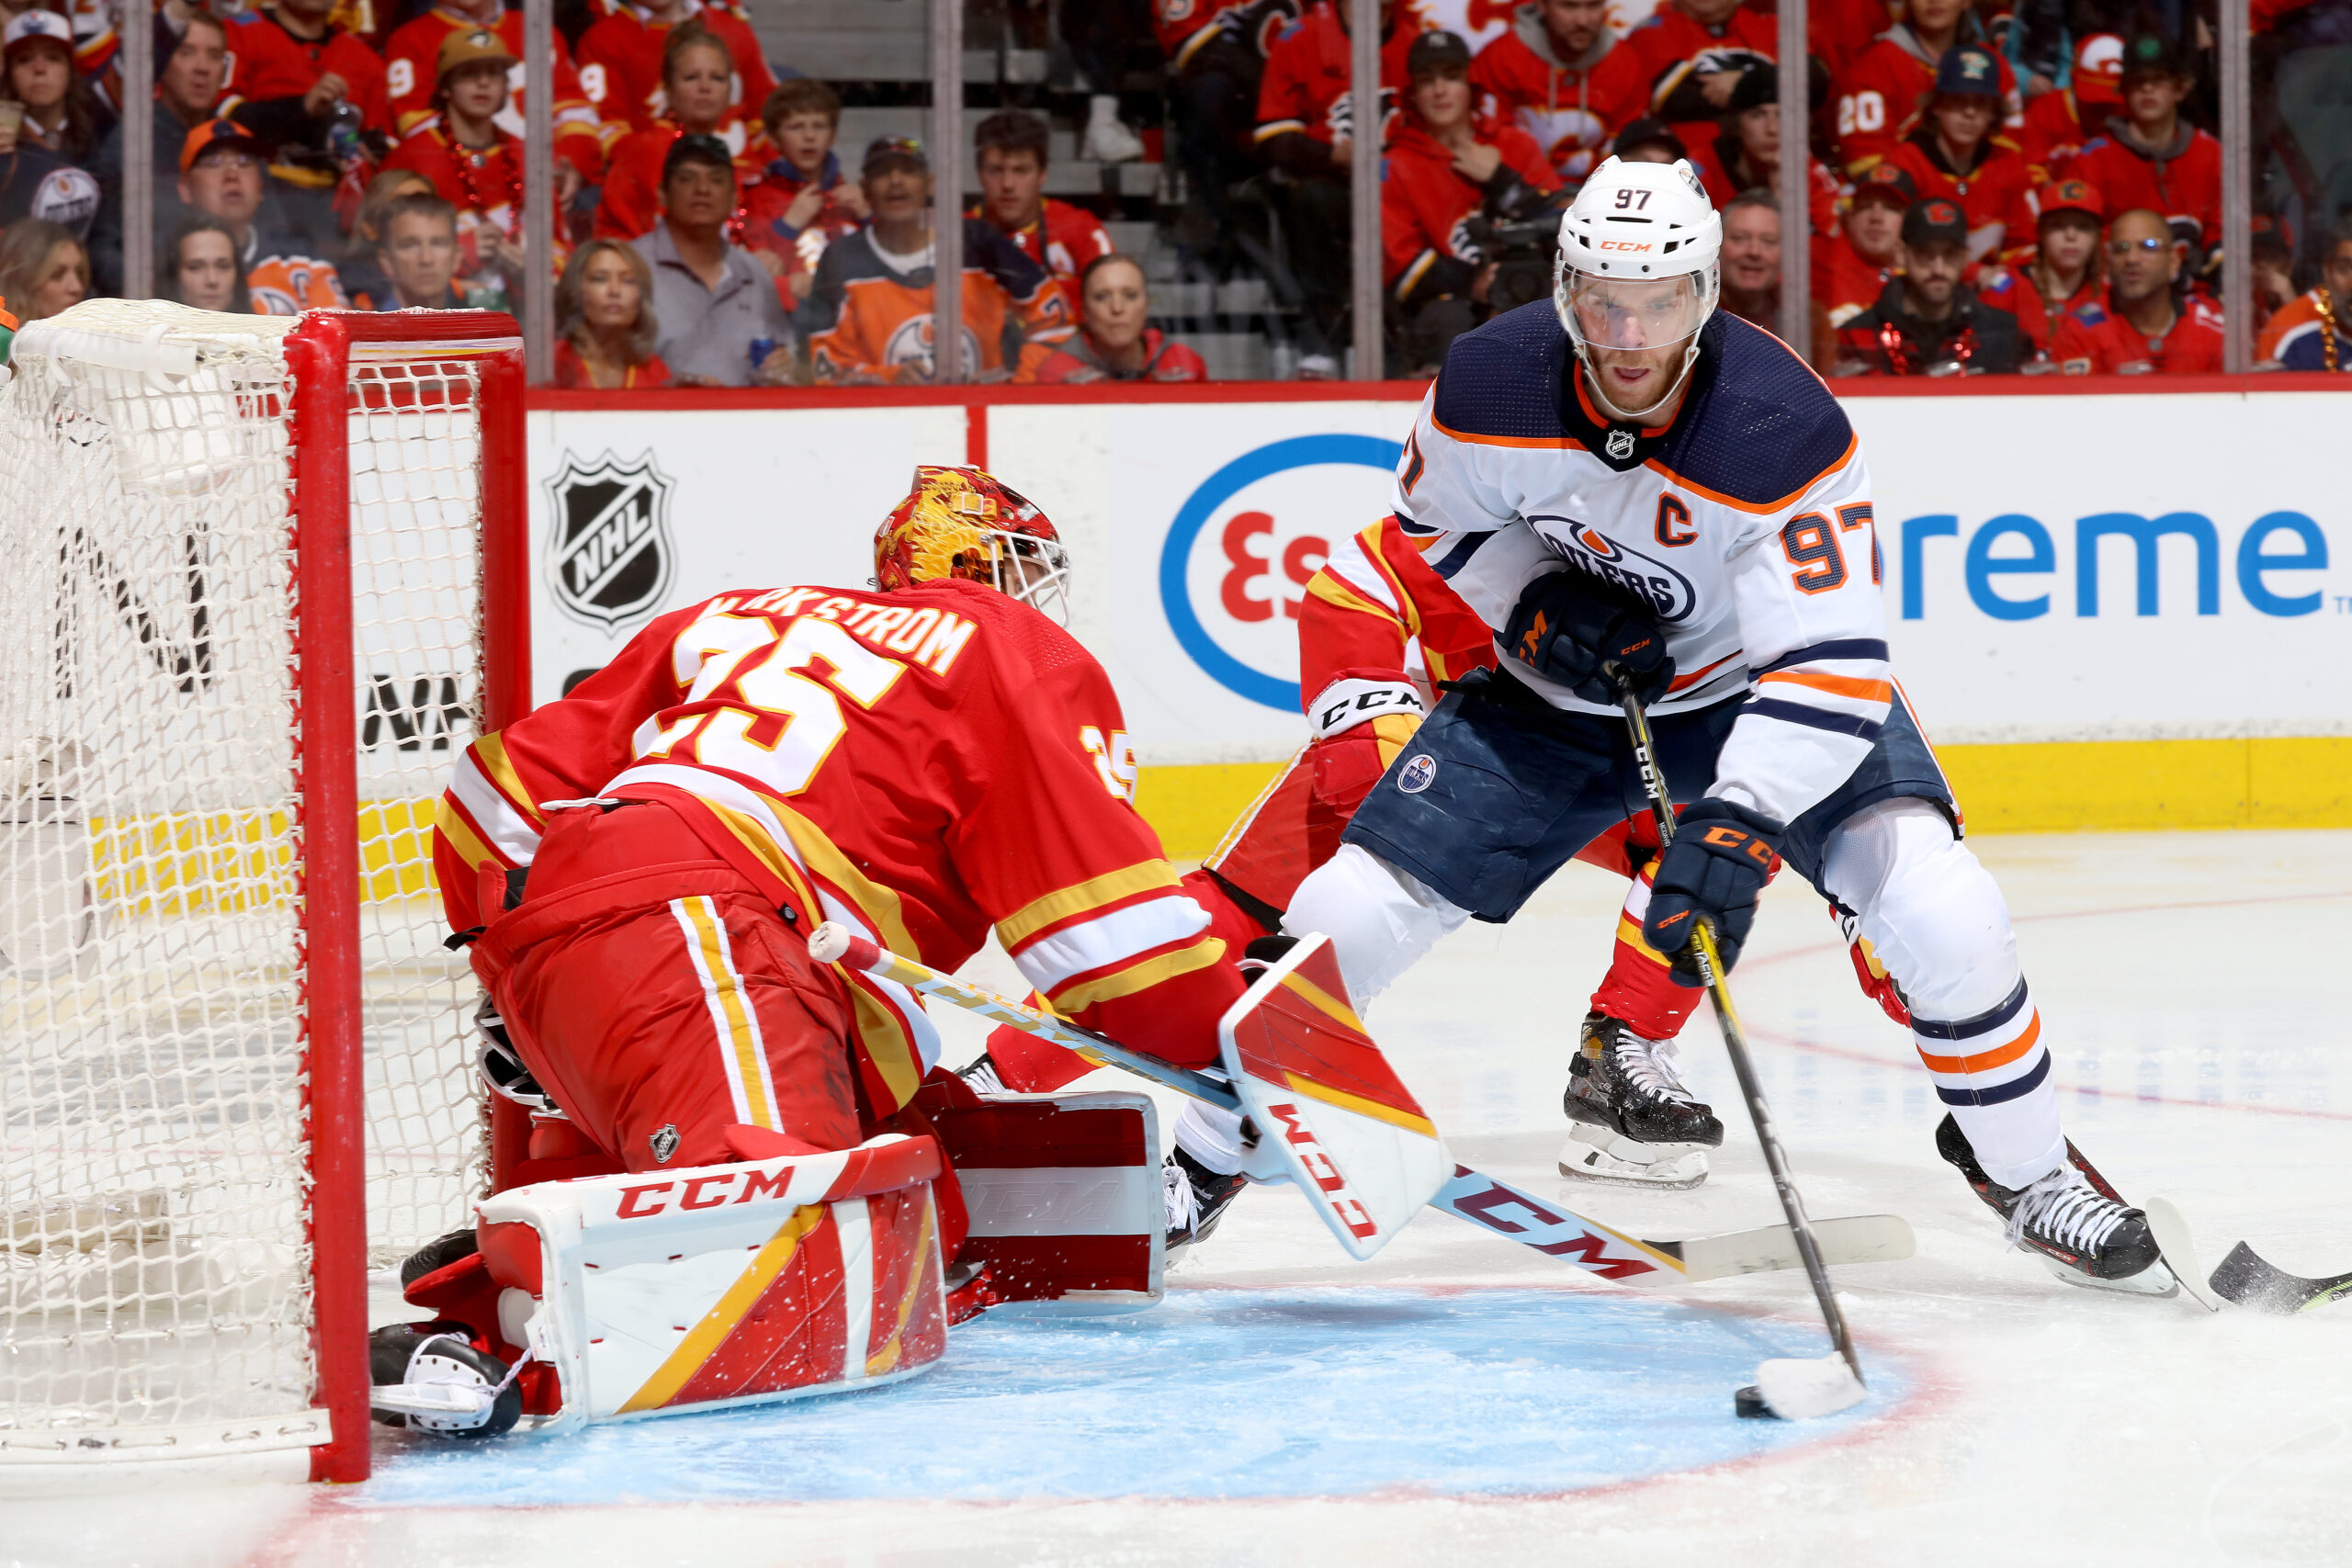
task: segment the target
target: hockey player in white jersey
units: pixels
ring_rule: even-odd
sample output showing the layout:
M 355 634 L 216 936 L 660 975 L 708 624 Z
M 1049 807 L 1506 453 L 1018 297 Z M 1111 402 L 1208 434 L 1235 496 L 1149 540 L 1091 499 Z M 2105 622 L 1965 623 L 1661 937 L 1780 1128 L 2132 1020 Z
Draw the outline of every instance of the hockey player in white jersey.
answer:
M 1891 676 L 1869 474 L 1843 411 L 1801 359 L 1772 335 L 1715 310 L 1721 226 L 1690 167 L 1611 161 L 1597 171 L 1562 220 L 1555 299 L 1521 307 L 1456 340 L 1406 443 L 1392 497 L 1401 525 L 1498 637 L 1499 669 L 1454 685 L 1353 818 L 1338 855 L 1306 879 L 1290 905 L 1285 930 L 1330 933 L 1359 1009 L 1466 919 L 1501 922 L 1585 843 L 1643 806 L 1617 696 L 1622 680 L 1645 702 L 1683 827 L 1660 860 L 1643 930 L 1652 946 L 1684 962 L 1696 917 L 1714 922 L 1726 964 L 1736 960 L 1775 852 L 1858 922 L 1909 1007 L 1916 1045 L 1948 1112 L 1936 1133 L 1939 1152 L 2053 1269 L 2076 1282 L 2158 1293 L 2176 1288 L 2145 1223 L 2074 1150 L 2062 1133 L 2047 1048 L 1998 888 L 1961 840 L 1953 796 Z M 1197 1157 L 1216 1138 L 1217 1118 L 1188 1115 L 1183 1140 Z

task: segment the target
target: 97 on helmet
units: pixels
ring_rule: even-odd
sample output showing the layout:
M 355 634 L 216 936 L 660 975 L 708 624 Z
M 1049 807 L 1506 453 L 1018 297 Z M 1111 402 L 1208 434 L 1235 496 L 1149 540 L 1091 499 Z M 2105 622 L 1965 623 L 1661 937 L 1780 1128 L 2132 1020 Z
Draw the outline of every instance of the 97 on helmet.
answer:
M 1556 312 L 1587 374 L 1597 401 L 1615 419 L 1635 420 L 1666 405 L 1683 387 L 1699 355 L 1699 334 L 1718 306 L 1722 225 L 1691 164 L 1629 163 L 1611 156 L 1596 170 L 1561 220 L 1554 295 Z

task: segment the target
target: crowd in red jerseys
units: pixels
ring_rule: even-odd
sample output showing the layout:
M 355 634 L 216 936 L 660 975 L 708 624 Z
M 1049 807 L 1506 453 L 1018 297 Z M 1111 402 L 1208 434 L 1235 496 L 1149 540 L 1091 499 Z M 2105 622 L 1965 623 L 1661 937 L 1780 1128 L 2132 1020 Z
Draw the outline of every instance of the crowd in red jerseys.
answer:
M 914 382 L 935 378 L 930 158 L 910 138 L 837 149 L 842 101 L 828 85 L 769 64 L 741 0 L 592 0 L 551 40 L 555 254 L 526 252 L 522 13 L 491 0 L 154 0 L 155 292 L 208 309 L 283 314 L 318 306 L 520 308 L 531 266 L 558 276 L 560 379 L 583 387 Z M 1461 331 L 1547 290 L 1554 214 L 1601 157 L 1689 158 L 1725 216 L 1724 307 L 1766 325 L 1779 321 L 1781 158 L 1776 18 L 1756 0 L 1667 0 L 1621 35 L 1606 0 L 1385 0 L 1377 116 L 1356 114 L 1341 0 L 1153 0 L 1149 17 L 1167 78 L 1165 149 L 1209 220 L 1208 276 L 1229 275 L 1254 202 L 1274 231 L 1273 291 L 1295 323 L 1299 376 L 1338 376 L 1351 347 L 1350 179 L 1361 127 L 1376 121 L 1389 375 L 1428 373 Z M 2003 0 L 1815 0 L 1808 10 L 1815 131 L 1802 176 L 1812 218 L 1813 360 L 1826 374 L 2180 371 L 2218 368 L 2221 147 L 2197 119 L 2211 50 L 2155 32 L 2067 31 Z M 964 217 L 960 375 L 999 381 L 1201 380 L 1203 359 L 1153 324 L 1148 276 L 1085 208 L 1045 197 L 1050 133 L 1038 115 L 1006 110 L 978 126 L 973 168 L 982 197 Z M 5 0 L 0 17 L 0 298 L 32 319 L 125 287 L 119 40 L 104 0 Z M 2335 321 L 2335 275 L 2352 284 L 2352 229 L 2315 247 L 2257 214 L 2253 251 L 2260 363 L 2333 370 L 2352 348 Z M 2256 32 L 2290 26 L 2306 6 L 2258 4 Z

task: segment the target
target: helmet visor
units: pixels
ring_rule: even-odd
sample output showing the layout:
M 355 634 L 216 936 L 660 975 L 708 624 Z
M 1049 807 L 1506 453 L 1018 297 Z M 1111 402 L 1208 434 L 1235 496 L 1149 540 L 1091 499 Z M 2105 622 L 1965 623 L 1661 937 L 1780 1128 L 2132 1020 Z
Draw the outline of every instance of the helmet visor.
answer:
M 1581 346 L 1593 349 L 1653 350 L 1679 344 L 1700 329 L 1712 308 L 1711 274 L 1686 274 L 1663 278 L 1637 279 L 1604 276 L 1569 269 L 1562 279 L 1563 313 L 1571 333 Z

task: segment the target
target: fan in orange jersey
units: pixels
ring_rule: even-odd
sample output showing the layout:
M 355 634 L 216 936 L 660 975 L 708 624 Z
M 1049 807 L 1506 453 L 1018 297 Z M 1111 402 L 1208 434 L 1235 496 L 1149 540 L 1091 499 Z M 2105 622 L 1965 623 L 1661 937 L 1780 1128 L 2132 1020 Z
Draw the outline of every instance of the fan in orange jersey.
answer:
M 1038 509 L 978 469 L 926 468 L 876 536 L 876 590 L 806 586 L 729 592 L 657 619 L 571 694 L 469 747 L 443 799 L 434 846 L 442 897 L 522 1063 L 584 1136 L 632 1170 L 852 1146 L 905 1108 L 939 1054 L 939 1039 L 911 993 L 810 959 L 807 934 L 827 919 L 944 972 L 969 959 L 992 931 L 1057 1011 L 1139 1049 L 1193 1066 L 1216 1058 L 1218 1021 L 1245 984 L 1132 804 L 1135 772 L 1117 699 L 1101 666 L 1037 605 L 1059 604 L 1068 558 Z
M 675 102 L 665 91 L 666 50 L 672 31 L 688 26 L 697 26 L 720 39 L 728 48 L 731 66 L 727 104 L 729 118 L 751 123 L 775 85 L 750 23 L 740 10 L 716 0 L 658 0 L 649 6 L 612 0 L 602 17 L 580 37 L 577 52 L 583 86 L 602 73 L 600 116 L 641 131 L 675 114 Z
M 509 71 L 510 96 L 498 114 L 502 129 L 519 138 L 525 130 L 522 112 L 524 21 L 522 9 L 503 9 L 500 0 L 444 0 L 397 28 L 386 44 L 386 86 L 395 130 L 405 135 L 432 115 L 440 51 L 450 33 L 485 28 L 496 33 L 516 63 Z M 552 112 L 555 152 L 591 184 L 602 177 L 605 138 L 595 105 L 584 91 L 560 28 L 552 35 Z

